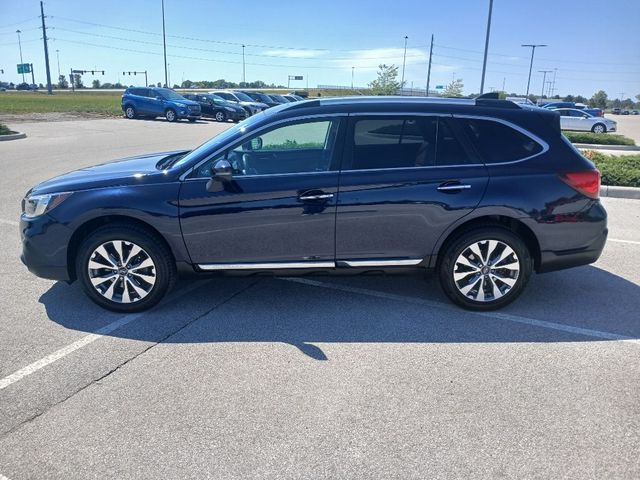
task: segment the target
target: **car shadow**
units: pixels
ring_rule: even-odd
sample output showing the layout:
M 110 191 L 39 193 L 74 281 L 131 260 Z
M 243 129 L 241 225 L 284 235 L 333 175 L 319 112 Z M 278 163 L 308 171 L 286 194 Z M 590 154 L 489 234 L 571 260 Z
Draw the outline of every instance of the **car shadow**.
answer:
M 227 276 L 205 277 L 191 275 L 182 278 L 171 298 L 122 327 L 105 334 L 135 340 L 174 343 L 253 342 L 279 342 L 292 345 L 311 358 L 324 361 L 327 357 L 319 345 L 325 343 L 401 343 L 588 342 L 608 340 L 597 332 L 604 332 L 634 339 L 640 338 L 640 286 L 594 266 L 588 266 L 566 271 L 533 276 L 527 290 L 518 301 L 495 314 L 478 314 L 460 309 L 450 304 L 438 288 L 436 275 L 404 275 L 344 277 L 315 276 L 309 280 L 263 277 L 237 277 Z M 103 310 L 87 300 L 79 286 L 57 282 L 39 298 L 51 320 L 69 329 L 93 333 L 125 316 Z M 540 322 L 551 322 L 554 326 L 540 326 Z M 597 331 L 595 335 L 585 334 L 585 330 Z

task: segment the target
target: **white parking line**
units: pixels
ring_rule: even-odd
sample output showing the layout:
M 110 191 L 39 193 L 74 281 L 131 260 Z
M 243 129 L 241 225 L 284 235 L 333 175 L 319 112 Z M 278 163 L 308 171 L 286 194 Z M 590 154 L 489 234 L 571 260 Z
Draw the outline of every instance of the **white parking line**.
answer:
M 481 316 L 493 319 L 497 319 L 554 330 L 577 334 L 600 339 L 623 341 L 640 345 L 640 339 L 598 330 L 589 329 L 552 322 L 521 316 L 496 312 L 476 312 L 468 311 L 467 313 Z M 388 293 L 367 289 L 313 280 L 305 278 L 286 277 L 281 279 L 290 282 L 370 296 L 396 301 L 421 305 L 437 308 L 458 314 L 462 313 L 460 309 L 449 304 L 412 297 Z
M 619 239 L 613 239 L 611 238 L 607 240 L 611 242 L 622 243 L 637 245 L 640 245 L 640 241 L 627 240 Z
M 126 315 L 111 323 L 97 330 L 95 333 L 89 334 L 74 342 L 26 366 L 6 377 L 0 379 L 0 390 L 1 390 L 47 366 L 83 347 L 124 326 L 138 319 L 148 312 L 142 312 L 140 313 Z M 200 287 L 208 281 L 206 280 L 200 280 L 168 297 L 166 301 L 168 302 L 176 300 L 188 293 Z M 3 480 L 1 476 L 0 480 Z
M 19 225 L 19 222 L 10 220 L 0 219 L 0 224 L 4 225 L 13 226 L 15 227 Z M 0 480 L 2 480 L 2 478 L 0 478 Z

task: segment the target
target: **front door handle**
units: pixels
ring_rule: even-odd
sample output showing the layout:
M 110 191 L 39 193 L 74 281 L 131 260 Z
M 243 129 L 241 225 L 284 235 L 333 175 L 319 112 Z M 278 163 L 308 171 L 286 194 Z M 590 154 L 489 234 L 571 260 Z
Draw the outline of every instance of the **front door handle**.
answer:
M 437 187 L 438 191 L 454 193 L 463 190 L 470 189 L 471 185 L 467 184 L 463 184 L 458 182 L 445 182 Z
M 317 194 L 310 194 L 306 195 L 304 194 L 300 196 L 299 195 L 299 200 L 303 201 L 324 200 L 329 199 L 334 197 L 334 194 L 330 193 L 319 193 Z

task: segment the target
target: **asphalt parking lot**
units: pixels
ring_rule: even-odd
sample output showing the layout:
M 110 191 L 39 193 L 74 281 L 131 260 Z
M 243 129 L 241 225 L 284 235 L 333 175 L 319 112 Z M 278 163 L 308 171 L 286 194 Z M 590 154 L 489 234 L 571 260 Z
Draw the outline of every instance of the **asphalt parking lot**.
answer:
M 463 478 L 640 478 L 640 200 L 602 199 L 610 215 L 610 239 L 601 258 L 595 265 L 532 277 L 527 291 L 516 303 L 497 313 L 470 313 L 449 305 L 433 276 L 319 277 L 293 279 L 213 277 L 185 277 L 168 299 L 150 312 L 125 316 L 103 311 L 87 299 L 77 286 L 34 278 L 21 264 L 17 223 L 22 195 L 34 184 L 59 173 L 129 155 L 193 147 L 226 127 L 220 123 L 106 120 L 19 124 L 28 139 L 0 143 L 0 227 L 2 276 L 0 290 L 0 480 L 114 478 L 302 478 L 386 479 Z

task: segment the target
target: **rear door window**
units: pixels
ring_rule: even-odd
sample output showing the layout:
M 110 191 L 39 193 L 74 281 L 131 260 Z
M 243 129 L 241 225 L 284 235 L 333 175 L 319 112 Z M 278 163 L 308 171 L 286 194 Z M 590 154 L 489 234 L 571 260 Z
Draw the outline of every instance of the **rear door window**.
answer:
M 521 160 L 540 153 L 543 149 L 540 144 L 527 135 L 505 124 L 492 120 L 461 118 L 457 118 L 456 120 L 469 137 L 485 163 L 497 163 Z

